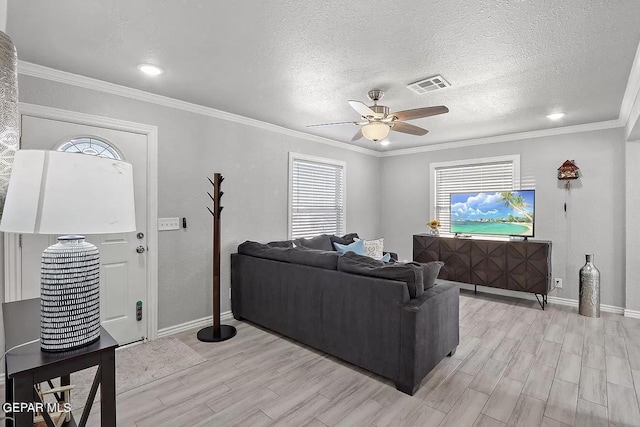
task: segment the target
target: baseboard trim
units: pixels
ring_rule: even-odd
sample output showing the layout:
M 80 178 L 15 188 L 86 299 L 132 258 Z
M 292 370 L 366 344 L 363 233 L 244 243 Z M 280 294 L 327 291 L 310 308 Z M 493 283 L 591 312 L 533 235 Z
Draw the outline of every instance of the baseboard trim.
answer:
M 633 318 L 640 319 L 640 311 L 634 310 L 624 309 L 624 316 L 627 317 Z
M 529 293 L 519 292 L 503 289 L 487 287 L 482 286 L 478 284 L 477 290 L 481 292 L 490 294 L 522 299 L 535 301 L 536 299 L 534 295 Z M 474 291 L 475 285 L 457 282 L 451 282 L 457 285 L 462 289 Z
M 482 292 L 487 293 L 511 297 L 529 300 L 537 300 L 533 294 L 500 289 L 481 286 L 478 286 L 478 290 Z M 601 304 L 600 308 L 602 312 L 606 312 L 623 315 L 629 317 L 640 318 L 640 311 L 627 310 L 621 307 L 603 304 Z M 573 299 L 563 298 L 555 296 L 548 296 L 546 300 L 550 303 L 578 308 L 578 301 Z M 458 283 L 459 286 L 464 289 L 474 291 L 474 285 Z
M 558 297 L 548 296 L 548 301 L 555 304 L 569 306 L 578 308 L 578 301 L 576 300 Z M 603 312 L 607 312 L 616 314 L 625 315 L 626 310 L 624 308 L 605 304 L 601 304 L 599 309 Z M 640 312 L 638 312 L 639 317 L 640 316 Z
M 576 300 L 564 298 L 553 296 L 548 296 L 547 299 L 548 302 L 560 305 L 573 307 L 578 308 L 578 301 Z M 602 310 L 602 305 L 601 308 Z
M 176 325 L 160 329 L 158 331 L 157 337 L 160 338 L 169 336 L 173 335 L 193 329 L 204 327 L 211 325 L 213 320 L 212 316 L 208 316 L 201 318 L 186 322 Z M 228 320 L 233 317 L 231 311 L 228 311 L 221 313 L 221 320 Z

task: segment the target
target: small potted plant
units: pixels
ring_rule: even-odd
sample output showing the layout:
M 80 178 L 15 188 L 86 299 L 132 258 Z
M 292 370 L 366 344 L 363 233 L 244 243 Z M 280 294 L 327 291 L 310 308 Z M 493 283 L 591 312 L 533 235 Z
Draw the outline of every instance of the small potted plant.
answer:
M 428 224 L 428 225 L 430 229 L 430 234 L 435 236 L 439 235 L 439 229 L 440 225 L 441 225 L 439 220 L 435 219 L 432 219 Z

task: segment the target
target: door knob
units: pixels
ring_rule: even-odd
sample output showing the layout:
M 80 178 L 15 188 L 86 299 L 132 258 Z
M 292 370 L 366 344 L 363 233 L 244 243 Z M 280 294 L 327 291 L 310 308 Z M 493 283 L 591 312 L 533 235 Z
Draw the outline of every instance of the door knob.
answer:
M 138 253 L 142 253 L 145 252 L 145 248 L 143 246 L 139 246 L 136 248 L 136 252 Z

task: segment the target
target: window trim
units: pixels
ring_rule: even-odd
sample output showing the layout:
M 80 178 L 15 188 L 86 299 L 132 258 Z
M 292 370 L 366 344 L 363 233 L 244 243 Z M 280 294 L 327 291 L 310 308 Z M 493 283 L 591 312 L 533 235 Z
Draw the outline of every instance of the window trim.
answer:
M 288 208 L 287 231 L 288 239 L 292 239 L 292 211 L 293 183 L 293 164 L 295 160 L 309 161 L 324 164 L 338 166 L 342 167 L 343 173 L 342 183 L 343 187 L 343 218 L 344 216 L 342 232 L 346 233 L 347 227 L 347 165 L 345 161 L 338 160 L 314 156 L 293 152 L 289 152 L 288 186 Z
M 114 159 L 120 161 L 126 161 L 126 160 L 121 151 L 113 144 L 109 141 L 104 138 L 91 135 L 86 135 L 82 134 L 66 138 L 64 140 L 60 141 L 54 146 L 53 150 L 61 152 L 67 152 L 61 150 L 65 145 L 69 143 L 73 140 L 80 139 L 84 139 L 95 140 L 107 145 L 111 149 L 119 156 L 119 159 Z M 84 153 L 80 152 L 81 154 L 92 155 Z M 112 159 L 111 157 L 104 157 L 107 158 Z
M 450 167 L 463 166 L 471 166 L 490 163 L 498 163 L 511 161 L 513 164 L 513 190 L 519 190 L 521 182 L 520 175 L 520 154 L 515 154 L 513 155 L 509 155 L 479 158 L 464 159 L 444 162 L 433 162 L 429 164 L 430 170 L 429 174 L 430 180 L 430 187 L 429 216 L 427 220 L 428 221 L 435 218 L 436 180 L 436 173 L 437 169 Z

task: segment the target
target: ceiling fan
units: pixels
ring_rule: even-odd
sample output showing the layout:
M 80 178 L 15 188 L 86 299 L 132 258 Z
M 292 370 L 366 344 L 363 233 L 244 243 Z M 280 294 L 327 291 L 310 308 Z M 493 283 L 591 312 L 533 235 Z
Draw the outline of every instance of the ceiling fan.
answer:
M 357 141 L 363 137 L 374 142 L 384 139 L 388 135 L 390 130 L 420 136 L 427 134 L 428 130 L 422 128 L 403 121 L 422 118 L 446 113 L 450 110 L 444 106 L 425 107 L 389 113 L 389 107 L 376 104 L 383 97 L 384 91 L 375 89 L 368 92 L 368 97 L 373 102 L 373 106 L 368 106 L 362 102 L 353 100 L 348 101 L 351 107 L 361 115 L 363 121 L 352 121 L 310 125 L 306 127 L 311 127 L 350 124 L 362 126 L 350 141 Z

